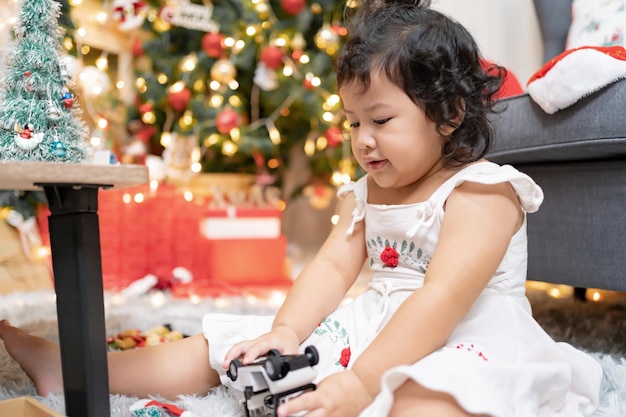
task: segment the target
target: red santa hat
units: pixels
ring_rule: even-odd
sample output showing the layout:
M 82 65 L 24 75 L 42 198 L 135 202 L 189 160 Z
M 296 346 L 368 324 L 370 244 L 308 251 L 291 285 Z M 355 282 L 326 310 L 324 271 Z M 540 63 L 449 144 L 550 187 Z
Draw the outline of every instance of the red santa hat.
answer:
M 163 403 L 155 400 L 143 399 L 136 402 L 130 406 L 130 411 L 137 417 L 152 417 L 158 414 L 163 415 L 160 411 L 163 410 L 167 412 L 165 415 L 170 415 L 178 417 L 195 417 L 192 412 L 183 410 L 180 408 L 172 404 Z
M 626 50 L 621 46 L 603 47 L 587 46 L 568 50 L 549 61 L 528 80 L 527 89 L 530 96 L 546 113 L 552 114 L 573 104 L 582 98 L 589 95 L 618 80 L 626 77 Z

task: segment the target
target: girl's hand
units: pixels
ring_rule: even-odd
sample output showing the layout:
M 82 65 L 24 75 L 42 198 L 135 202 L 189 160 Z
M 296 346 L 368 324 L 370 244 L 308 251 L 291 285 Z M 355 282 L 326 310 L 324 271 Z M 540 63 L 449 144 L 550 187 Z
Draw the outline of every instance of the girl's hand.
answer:
M 329 376 L 319 383 L 316 390 L 307 392 L 285 403 L 278 408 L 277 413 L 278 417 L 284 417 L 305 411 L 304 417 L 357 417 L 374 399 L 368 392 L 359 377 L 351 370 L 346 370 Z
M 230 362 L 235 359 L 240 359 L 244 365 L 250 364 L 259 357 L 265 355 L 272 349 L 278 349 L 283 354 L 298 354 L 299 340 L 295 331 L 291 328 L 287 326 L 276 326 L 270 332 L 266 333 L 255 339 L 243 341 L 236 344 L 230 349 L 225 358 L 223 365 L 223 369 L 228 369 Z

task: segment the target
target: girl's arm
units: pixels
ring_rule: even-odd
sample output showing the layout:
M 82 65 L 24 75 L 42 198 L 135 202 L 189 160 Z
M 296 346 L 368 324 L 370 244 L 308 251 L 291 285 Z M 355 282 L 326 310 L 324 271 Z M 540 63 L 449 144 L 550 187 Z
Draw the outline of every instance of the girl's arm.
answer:
M 345 234 L 352 220 L 352 212 L 356 206 L 355 198 L 353 193 L 349 193 L 341 202 L 339 212 L 339 220 L 327 239 L 312 261 L 304 269 L 295 281 L 276 317 L 273 326 L 287 326 L 295 330 L 301 342 L 309 336 L 323 318 L 332 312 L 340 303 L 347 292 L 356 280 L 365 260 L 366 254 L 363 222 L 358 222 L 352 235 Z
M 465 182 L 452 192 L 446 203 L 445 214 L 436 251 L 428 267 L 423 288 L 415 291 L 399 308 L 390 321 L 354 364 L 353 369 L 371 396 L 375 396 L 380 390 L 381 376 L 386 370 L 398 365 L 414 363 L 444 345 L 457 325 L 468 312 L 483 289 L 493 276 L 505 253 L 512 237 L 522 224 L 524 218 L 517 196 L 509 184 L 484 185 L 470 182 Z
M 337 307 L 360 273 L 366 256 L 363 221 L 356 224 L 352 235 L 345 234 L 352 220 L 352 212 L 356 206 L 354 194 L 350 193 L 340 202 L 339 220 L 315 257 L 303 270 L 295 281 L 273 322 L 272 335 L 266 334 L 252 341 L 241 342 L 233 347 L 226 357 L 225 365 L 233 358 L 242 356 L 243 363 L 249 363 L 275 347 L 285 354 L 297 353 L 297 345 L 306 339 L 323 319 Z M 288 345 L 284 340 L 293 340 Z

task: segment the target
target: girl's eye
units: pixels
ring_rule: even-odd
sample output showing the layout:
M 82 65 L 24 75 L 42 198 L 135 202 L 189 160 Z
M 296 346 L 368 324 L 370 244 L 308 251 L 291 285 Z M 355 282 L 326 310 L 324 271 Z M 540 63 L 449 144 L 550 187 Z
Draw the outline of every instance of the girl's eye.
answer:
M 380 119 L 374 120 L 374 123 L 380 125 L 384 124 L 390 120 L 392 118 L 387 118 L 383 119 Z
M 350 123 L 349 126 L 351 129 L 356 128 L 360 126 L 360 123 L 358 122 L 352 122 L 354 123 Z

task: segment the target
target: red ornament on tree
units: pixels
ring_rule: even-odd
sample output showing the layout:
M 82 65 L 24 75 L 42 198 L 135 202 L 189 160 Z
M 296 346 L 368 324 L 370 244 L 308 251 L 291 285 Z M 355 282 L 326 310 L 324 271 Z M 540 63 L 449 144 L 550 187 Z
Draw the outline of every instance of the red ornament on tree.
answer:
M 297 15 L 304 7 L 307 1 L 303 0 L 281 0 L 280 3 L 281 7 L 284 11 L 290 15 Z
M 151 137 L 155 134 L 157 130 L 155 126 L 145 126 L 134 135 L 140 141 L 147 146 L 148 143 Z
M 342 133 L 341 129 L 339 127 L 335 126 L 330 126 L 326 131 L 324 135 L 324 136 L 327 140 L 328 145 L 330 148 L 334 148 L 338 146 L 342 141 L 343 140 Z
M 346 36 L 348 32 L 347 28 L 338 23 L 333 23 L 331 27 L 332 31 L 341 36 Z
M 62 97 L 62 101 L 65 108 L 72 108 L 74 104 L 74 95 L 69 92 L 65 87 L 63 90 Z
M 303 51 L 299 50 L 294 50 L 291 55 L 292 59 L 298 62 L 303 55 Z
M 239 113 L 232 109 L 224 109 L 217 115 L 216 120 L 216 126 L 218 131 L 222 134 L 228 134 L 232 129 L 240 126 L 242 122 L 242 118 Z
M 152 103 L 142 103 L 139 107 L 138 109 L 141 115 L 154 110 Z
M 190 99 L 191 99 L 192 93 L 188 88 L 184 88 L 180 91 L 174 92 L 169 92 L 168 97 L 167 95 L 167 100 L 170 106 L 176 111 L 181 111 L 185 109 Z
M 219 33 L 208 33 L 203 36 L 201 44 L 203 51 L 210 57 L 215 58 L 219 58 L 222 56 L 224 49 L 223 40 L 224 42 L 224 36 Z
M 284 55 L 282 49 L 276 46 L 267 46 L 261 50 L 260 59 L 267 67 L 271 69 L 276 70 L 282 67 L 283 63 L 283 59 Z

